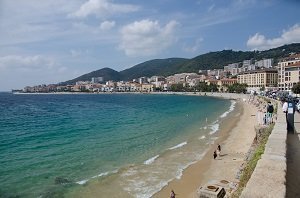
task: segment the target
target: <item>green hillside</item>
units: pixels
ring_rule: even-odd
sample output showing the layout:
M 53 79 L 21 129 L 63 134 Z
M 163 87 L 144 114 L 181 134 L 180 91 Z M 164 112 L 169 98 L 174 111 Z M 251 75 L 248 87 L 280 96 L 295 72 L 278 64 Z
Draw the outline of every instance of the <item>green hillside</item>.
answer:
M 103 80 L 106 81 L 111 80 L 118 81 L 120 80 L 120 76 L 119 72 L 116 71 L 112 69 L 108 68 L 102 68 L 104 69 L 97 70 L 83 75 L 71 80 L 60 83 L 58 84 L 63 85 L 70 85 L 74 84 L 78 81 L 91 81 L 91 78 L 94 77 L 103 77 Z
M 176 70 L 174 70 L 176 67 L 188 62 L 189 59 L 179 58 L 169 58 L 167 59 L 158 59 L 147 61 L 143 63 L 137 65 L 125 70 L 121 71 L 120 73 L 122 80 L 126 80 L 127 81 L 144 76 L 150 77 L 156 75 L 163 75 L 163 76 L 171 74 L 175 72 L 176 74 Z
M 120 80 L 124 80 L 129 81 L 135 78 L 138 78 L 144 76 L 150 77 L 155 75 L 166 76 L 171 75 L 176 73 L 189 72 L 198 72 L 199 70 L 214 69 L 220 69 L 227 65 L 231 63 L 235 63 L 250 59 L 256 60 L 260 60 L 266 58 L 274 58 L 276 64 L 279 59 L 287 56 L 291 53 L 300 53 L 300 43 L 295 43 L 268 50 L 262 51 L 245 51 L 247 52 L 240 51 L 226 50 L 214 52 L 211 52 L 197 56 L 191 59 L 179 58 L 156 59 L 147 61 L 134 66 L 128 69 L 118 72 L 114 70 L 109 68 L 105 68 L 85 74 L 74 79 L 61 83 L 59 84 L 75 84 L 76 81 L 84 81 L 91 80 L 92 77 L 104 77 L 104 81 L 112 80 L 116 81 Z

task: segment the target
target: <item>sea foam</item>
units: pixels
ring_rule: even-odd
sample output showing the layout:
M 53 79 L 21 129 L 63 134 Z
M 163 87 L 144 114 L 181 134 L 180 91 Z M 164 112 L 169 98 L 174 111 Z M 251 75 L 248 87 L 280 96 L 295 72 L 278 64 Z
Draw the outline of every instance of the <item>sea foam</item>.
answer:
M 111 174 L 119 172 L 118 171 L 118 169 L 117 169 L 113 171 L 104 172 L 92 177 L 89 179 L 86 179 L 76 182 L 78 184 L 83 185 L 89 181 L 91 179 L 97 178 L 97 177 L 101 177 Z
M 225 118 L 228 114 L 234 110 L 236 102 L 235 101 L 231 101 L 231 106 L 230 106 L 228 111 L 224 112 L 220 117 L 221 118 Z
M 173 147 L 169 148 L 168 149 L 168 150 L 172 150 L 182 147 L 187 144 L 186 140 L 185 142 L 183 142 Z
M 155 156 L 145 161 L 144 162 L 145 166 L 146 165 L 152 164 L 155 160 L 156 159 L 160 156 L 158 155 Z
M 82 185 L 88 182 L 88 179 L 84 179 L 86 180 L 82 180 L 75 183 Z
M 199 140 L 205 139 L 207 137 L 204 135 L 200 137 L 199 136 Z
M 208 134 L 213 134 L 217 132 L 219 129 L 219 125 L 220 124 L 216 123 L 210 126 L 211 132 Z

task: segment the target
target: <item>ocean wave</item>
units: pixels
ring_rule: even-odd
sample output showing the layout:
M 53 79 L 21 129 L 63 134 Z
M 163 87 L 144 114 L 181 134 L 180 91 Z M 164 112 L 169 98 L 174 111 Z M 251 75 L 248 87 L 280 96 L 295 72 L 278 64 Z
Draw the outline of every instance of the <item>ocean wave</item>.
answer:
M 145 166 L 146 165 L 152 164 L 155 160 L 156 159 L 160 156 L 158 155 L 155 156 L 145 161 L 144 162 Z
M 211 125 L 210 126 L 211 132 L 209 133 L 210 135 L 216 133 L 219 129 L 219 123 L 215 123 Z
M 117 169 L 113 171 L 104 172 L 90 178 L 90 179 L 86 179 L 76 182 L 77 184 L 82 185 L 86 184 L 91 178 L 92 179 L 99 177 L 108 176 L 106 175 L 117 173 L 118 171 L 118 169 Z
M 207 137 L 204 135 L 200 137 L 199 136 L 199 140 L 205 139 Z
M 187 144 L 186 140 L 185 142 L 183 142 L 173 147 L 169 148 L 168 149 L 168 150 L 172 150 L 182 147 Z
M 193 159 L 189 162 L 183 164 L 179 163 L 172 163 L 173 168 L 177 168 L 172 172 L 172 178 L 168 178 L 162 177 L 160 171 L 165 170 L 165 166 L 158 165 L 158 167 L 149 167 L 149 169 L 138 170 L 138 167 L 133 167 L 126 171 L 131 173 L 122 174 L 123 178 L 123 189 L 132 195 L 132 197 L 139 198 L 147 198 L 151 197 L 165 187 L 170 182 L 174 179 L 179 179 L 183 176 L 183 171 L 191 165 L 197 162 L 202 159 L 205 154 L 206 154 L 207 150 L 200 154 L 198 153 L 193 154 Z M 142 175 L 138 174 L 142 171 Z M 130 176 L 127 178 L 125 177 Z
M 230 106 L 228 111 L 224 112 L 220 117 L 221 118 L 225 118 L 229 113 L 233 111 L 235 107 L 236 101 L 231 100 L 233 101 L 231 101 L 231 106 Z
M 77 184 L 82 185 L 88 182 L 89 180 L 90 179 L 87 179 L 83 180 L 76 182 Z

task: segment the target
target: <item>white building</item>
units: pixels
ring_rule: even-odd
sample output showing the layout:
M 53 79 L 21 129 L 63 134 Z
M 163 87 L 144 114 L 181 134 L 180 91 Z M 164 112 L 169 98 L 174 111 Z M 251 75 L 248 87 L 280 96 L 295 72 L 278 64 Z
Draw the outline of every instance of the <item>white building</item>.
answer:
M 149 83 L 148 82 L 148 78 L 146 77 L 140 77 L 138 80 L 139 84 Z
M 278 64 L 278 86 L 280 90 L 283 90 L 290 91 L 294 84 L 295 84 L 300 81 L 300 54 L 293 54 L 288 57 L 281 59 Z
M 103 77 L 94 77 L 91 79 L 91 83 L 99 83 L 103 82 L 104 78 L 103 80 Z
M 257 61 L 255 62 L 255 66 L 259 68 L 272 68 L 274 60 L 272 59 L 262 59 L 264 60 Z

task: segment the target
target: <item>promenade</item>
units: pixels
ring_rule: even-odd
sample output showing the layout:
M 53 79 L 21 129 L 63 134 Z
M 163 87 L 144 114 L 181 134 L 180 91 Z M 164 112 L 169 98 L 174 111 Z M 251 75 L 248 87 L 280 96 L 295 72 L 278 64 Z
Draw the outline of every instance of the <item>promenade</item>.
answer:
M 287 137 L 287 180 L 286 185 L 287 189 L 286 196 L 288 198 L 300 197 L 300 114 L 297 112 L 295 112 L 295 130 L 296 130 L 295 134 L 288 134 Z
M 285 114 L 281 111 L 281 107 L 278 108 L 278 118 L 266 145 L 264 153 L 258 163 L 246 187 L 242 193 L 241 197 L 246 198 L 259 197 L 282 198 L 286 197 L 289 198 L 300 197 L 300 148 L 300 113 L 295 112 L 295 134 L 288 134 L 286 128 Z

